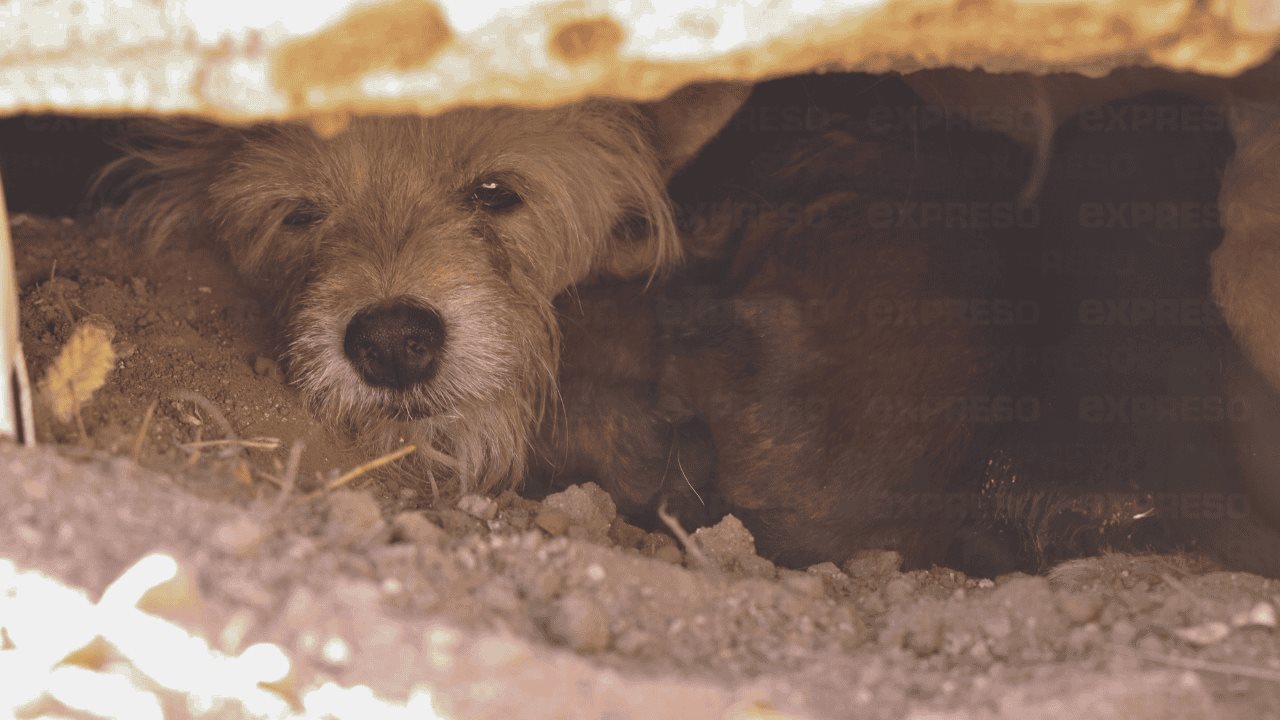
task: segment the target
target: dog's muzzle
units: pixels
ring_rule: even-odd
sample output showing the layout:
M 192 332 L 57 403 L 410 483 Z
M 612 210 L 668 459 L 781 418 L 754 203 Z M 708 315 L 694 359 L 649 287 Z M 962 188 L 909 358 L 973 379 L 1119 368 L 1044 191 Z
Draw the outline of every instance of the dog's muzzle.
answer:
M 348 324 L 344 339 L 344 352 L 362 379 L 369 385 L 399 390 L 406 390 L 430 381 L 437 369 L 445 341 L 445 328 L 439 313 L 425 304 L 410 298 L 397 298 L 369 306 L 358 312 Z

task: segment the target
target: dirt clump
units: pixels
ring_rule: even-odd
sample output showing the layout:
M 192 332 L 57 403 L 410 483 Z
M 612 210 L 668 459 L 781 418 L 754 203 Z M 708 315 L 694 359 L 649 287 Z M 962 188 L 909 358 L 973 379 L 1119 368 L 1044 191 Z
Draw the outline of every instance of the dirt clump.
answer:
M 271 321 L 215 253 L 195 246 L 166 248 L 149 258 L 96 226 L 21 216 L 13 223 L 22 294 L 23 341 L 33 378 L 40 378 L 76 326 L 92 317 L 111 323 L 118 360 L 105 385 L 80 409 L 85 433 L 37 405 L 38 449 L 0 449 L 0 558 L 82 589 L 93 599 L 139 559 L 159 551 L 175 557 L 199 601 L 178 622 L 230 654 L 259 643 L 275 643 L 292 661 L 288 695 L 335 683 L 401 702 L 429 687 L 434 710 L 447 717 L 587 717 L 1056 718 L 1213 718 L 1266 716 L 1280 703 L 1280 583 L 1250 574 L 1222 572 L 1195 557 L 1113 555 L 1070 562 L 1044 577 L 973 578 L 945 568 L 901 572 L 901 555 L 879 550 L 801 570 L 782 569 L 757 554 L 752 536 L 733 516 L 684 538 L 642 530 L 619 517 L 610 496 L 594 484 L 570 488 L 537 501 L 511 493 L 407 511 L 394 492 L 353 482 L 332 492 L 322 486 L 370 458 L 355 456 L 311 418 L 282 379 Z M 153 679 L 128 656 L 88 666 L 96 673 L 126 676 L 178 716 L 245 716 L 243 706 L 200 704 Z M 35 619 L 16 611 L 0 618 L 10 651 L 26 652 L 42 641 Z M 58 707 L 47 692 L 21 708 L 26 714 Z M 0 568 L 0 603 L 17 576 Z

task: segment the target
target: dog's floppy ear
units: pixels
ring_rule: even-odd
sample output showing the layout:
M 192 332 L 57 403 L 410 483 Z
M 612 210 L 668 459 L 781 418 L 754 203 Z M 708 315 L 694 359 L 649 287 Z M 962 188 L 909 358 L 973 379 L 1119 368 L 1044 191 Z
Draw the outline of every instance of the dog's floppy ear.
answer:
M 702 149 L 729 121 L 750 94 L 750 83 L 713 82 L 689 85 L 661 100 L 634 106 L 646 126 L 644 132 L 655 161 L 637 179 L 629 211 L 620 218 L 614 229 L 614 245 L 602 269 L 619 277 L 634 277 L 641 274 L 653 275 L 680 262 L 683 252 L 664 185 Z M 638 168 L 629 166 L 628 170 L 634 174 Z
M 209 186 L 244 141 L 246 130 L 193 119 L 160 119 L 142 118 L 130 121 L 124 134 L 116 142 L 124 155 L 103 169 L 94 181 L 95 193 L 109 189 L 112 195 L 124 195 L 117 222 L 118 227 L 131 238 L 144 241 L 152 249 L 171 238 L 195 231 L 207 224 L 204 214 L 207 207 Z
M 709 82 L 689 85 L 658 101 L 639 105 L 642 112 L 652 125 L 654 146 L 664 178 L 669 179 L 692 159 L 730 120 L 750 94 L 752 84 L 743 82 Z

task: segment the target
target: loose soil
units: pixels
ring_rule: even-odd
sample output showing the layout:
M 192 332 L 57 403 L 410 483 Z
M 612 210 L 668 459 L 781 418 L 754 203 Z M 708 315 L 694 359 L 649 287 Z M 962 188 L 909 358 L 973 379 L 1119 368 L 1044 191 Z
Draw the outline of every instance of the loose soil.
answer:
M 1044 577 L 971 578 L 944 568 L 901 573 L 895 553 L 867 551 L 840 567 L 828 563 L 802 570 L 781 569 L 755 554 L 750 536 L 733 517 L 695 534 L 696 553 L 663 534 L 646 533 L 617 518 L 611 499 L 595 486 L 575 487 L 537 502 L 509 493 L 495 500 L 467 496 L 454 508 L 397 513 L 395 499 L 351 489 L 316 491 L 321 484 L 364 460 L 314 423 L 280 375 L 270 319 L 216 254 L 198 246 L 172 246 L 148 257 L 94 224 L 18 216 L 12 219 L 22 297 L 22 337 L 33 379 L 39 379 L 76 324 L 90 320 L 113 330 L 118 366 L 81 412 L 87 438 L 36 403 L 38 449 L 4 448 L 0 454 L 0 557 L 99 596 L 113 579 L 150 552 L 175 556 L 192 587 L 177 622 L 231 655 L 258 641 L 276 643 L 293 659 L 293 675 L 281 695 L 294 697 L 327 681 L 366 685 L 382 698 L 403 702 L 414 688 L 430 690 L 434 710 L 450 718 L 811 717 L 910 718 L 1214 718 L 1270 716 L 1280 704 L 1279 582 L 1243 573 L 1225 572 L 1193 557 L 1116 555 L 1070 562 Z M 170 717 L 239 717 L 249 712 L 232 701 L 202 705 L 109 653 L 87 665 L 156 695 Z M 0 613 L 0 652 L 31 650 L 30 616 Z M 17 709 L 20 716 L 93 717 L 45 694 Z M 188 444 L 232 438 L 278 438 L 276 450 Z M 300 470 L 290 478 L 289 454 L 301 446 Z M 0 564 L 0 587 L 12 594 L 15 586 Z

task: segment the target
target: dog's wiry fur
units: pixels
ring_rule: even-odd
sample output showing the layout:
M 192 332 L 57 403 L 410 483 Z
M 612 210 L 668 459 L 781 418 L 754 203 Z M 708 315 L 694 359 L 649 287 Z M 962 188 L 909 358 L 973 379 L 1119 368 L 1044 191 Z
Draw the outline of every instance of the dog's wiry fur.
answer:
M 600 276 L 649 278 L 677 261 L 681 253 L 665 188 L 666 178 L 718 129 L 746 93 L 732 89 L 694 90 L 646 107 L 597 99 L 554 110 L 461 109 L 436 117 L 359 118 L 333 139 L 320 139 L 304 125 L 282 123 L 235 129 L 195 122 L 159 123 L 130 137 L 127 156 L 107 173 L 126 175 L 135 186 L 119 213 L 126 232 L 156 244 L 181 233 L 208 233 L 225 246 L 234 264 L 274 301 L 289 339 L 286 356 L 291 377 L 319 418 L 333 422 L 375 453 L 408 442 L 434 450 L 417 454 L 417 468 L 436 478 L 455 477 L 458 492 L 488 492 L 514 485 L 524 476 L 533 431 L 557 399 L 556 380 L 560 341 L 553 299 L 585 280 Z M 437 371 L 430 381 L 401 391 L 365 384 L 343 354 L 343 335 L 351 318 L 364 307 L 397 299 L 428 305 L 438 311 L 446 331 Z M 473 194 L 479 184 L 496 181 L 519 195 L 521 203 L 500 213 L 476 204 Z

